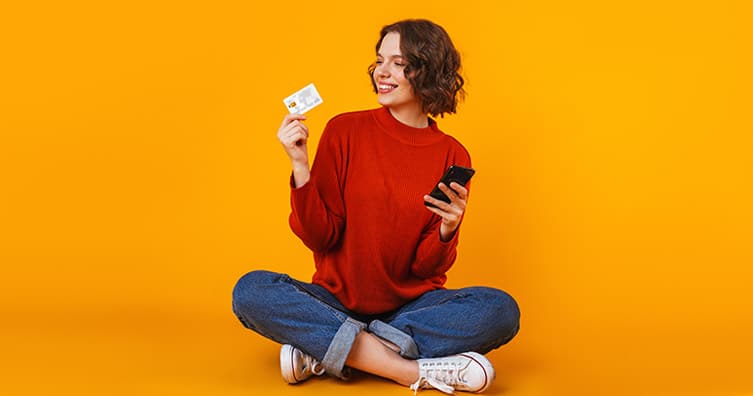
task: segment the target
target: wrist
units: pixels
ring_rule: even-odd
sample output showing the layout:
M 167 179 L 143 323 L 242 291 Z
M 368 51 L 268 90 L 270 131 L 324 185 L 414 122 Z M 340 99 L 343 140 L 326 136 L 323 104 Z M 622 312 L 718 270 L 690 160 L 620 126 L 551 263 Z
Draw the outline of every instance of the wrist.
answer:
M 309 169 L 309 165 L 307 160 L 292 160 L 291 162 L 292 168 L 294 172 L 308 171 Z
M 440 226 L 439 232 L 440 236 L 440 241 L 444 242 L 448 242 L 452 240 L 456 232 L 458 227 L 451 228 L 443 223 Z
M 292 166 L 293 170 L 293 177 L 296 189 L 305 185 L 309 181 L 310 177 L 310 171 L 307 163 L 303 163 L 293 162 Z

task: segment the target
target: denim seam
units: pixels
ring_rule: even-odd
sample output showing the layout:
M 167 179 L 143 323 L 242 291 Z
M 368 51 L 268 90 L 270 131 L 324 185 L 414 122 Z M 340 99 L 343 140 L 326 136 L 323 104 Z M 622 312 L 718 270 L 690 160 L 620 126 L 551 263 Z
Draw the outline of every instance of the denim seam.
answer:
M 421 312 L 426 310 L 430 310 L 435 308 L 438 306 L 454 301 L 461 299 L 468 298 L 470 295 L 467 293 L 456 293 L 451 296 L 447 297 L 442 300 L 431 306 L 425 307 L 415 310 L 411 310 L 408 312 L 412 313 Z
M 336 317 L 340 320 L 344 322 L 349 319 L 349 317 L 326 302 L 321 300 L 319 297 L 300 286 L 294 281 L 291 277 L 287 276 L 286 282 L 290 284 L 296 288 L 298 292 L 306 294 L 312 297 L 318 303 L 327 309 L 332 315 Z

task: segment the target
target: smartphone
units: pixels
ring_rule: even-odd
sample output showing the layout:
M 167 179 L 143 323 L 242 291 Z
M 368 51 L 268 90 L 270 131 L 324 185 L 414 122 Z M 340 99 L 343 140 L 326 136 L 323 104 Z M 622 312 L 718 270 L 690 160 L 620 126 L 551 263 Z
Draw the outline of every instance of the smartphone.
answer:
M 451 201 L 444 192 L 439 189 L 438 184 L 442 183 L 449 187 L 451 182 L 455 182 L 465 187 L 475 172 L 474 168 L 469 168 L 456 165 L 451 165 L 429 195 L 439 200 L 450 203 Z M 435 207 L 436 206 L 428 202 L 424 201 L 425 206 Z

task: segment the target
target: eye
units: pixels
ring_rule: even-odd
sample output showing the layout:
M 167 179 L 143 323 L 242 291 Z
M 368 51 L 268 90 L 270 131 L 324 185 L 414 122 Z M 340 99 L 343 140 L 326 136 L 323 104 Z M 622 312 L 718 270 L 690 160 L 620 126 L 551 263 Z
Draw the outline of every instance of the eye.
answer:
M 375 62 L 375 64 L 380 65 L 384 62 L 383 61 L 379 59 L 378 58 Z
M 399 62 L 396 62 L 395 65 L 399 67 L 403 67 L 407 66 L 407 64 Z

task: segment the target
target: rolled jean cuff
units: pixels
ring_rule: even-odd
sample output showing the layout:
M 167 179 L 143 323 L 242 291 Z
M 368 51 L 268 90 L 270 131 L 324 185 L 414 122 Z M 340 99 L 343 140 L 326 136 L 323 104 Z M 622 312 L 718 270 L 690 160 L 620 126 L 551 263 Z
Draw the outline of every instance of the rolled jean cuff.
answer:
M 385 340 L 390 342 L 400 348 L 400 355 L 409 359 L 417 359 L 419 355 L 417 346 L 411 336 L 392 326 L 379 320 L 373 320 L 368 327 L 369 332 Z
M 321 362 L 327 374 L 343 379 L 347 379 L 343 372 L 346 360 L 349 354 L 358 333 L 366 328 L 365 324 L 348 317 L 345 322 L 340 327 L 333 338 L 323 359 Z

